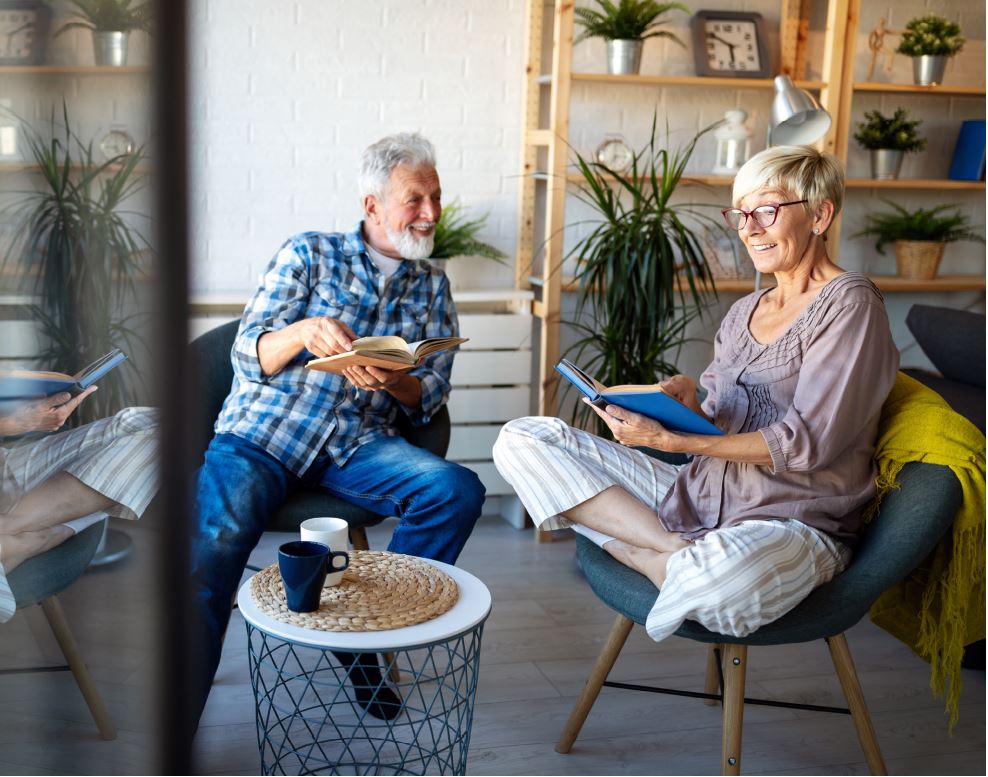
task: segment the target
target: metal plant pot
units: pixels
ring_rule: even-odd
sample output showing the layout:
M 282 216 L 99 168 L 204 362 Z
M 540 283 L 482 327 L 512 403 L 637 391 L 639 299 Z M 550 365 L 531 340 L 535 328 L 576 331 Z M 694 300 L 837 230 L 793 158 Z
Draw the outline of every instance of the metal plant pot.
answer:
M 898 178 L 904 156 L 904 152 L 900 150 L 886 149 L 871 149 L 871 160 L 872 178 L 882 180 L 890 180 Z
M 937 85 L 943 83 L 944 71 L 949 57 L 943 56 L 922 55 L 913 57 L 913 67 L 914 83 L 917 85 Z
M 95 65 L 102 65 L 120 67 L 127 65 L 129 32 L 113 32 L 93 31 L 93 38 Z
M 615 39 L 607 41 L 608 73 L 612 75 L 633 75 L 639 72 L 643 40 L 631 40 Z
M 936 277 L 940 263 L 944 253 L 946 244 L 942 242 L 924 241 L 909 241 L 901 240 L 895 242 L 895 252 L 898 277 L 915 280 L 931 280 Z

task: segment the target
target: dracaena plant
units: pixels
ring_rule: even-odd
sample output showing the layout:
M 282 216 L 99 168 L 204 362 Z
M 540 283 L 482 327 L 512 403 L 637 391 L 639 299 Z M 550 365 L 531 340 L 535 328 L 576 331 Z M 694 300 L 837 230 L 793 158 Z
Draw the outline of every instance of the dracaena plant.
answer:
M 139 224 L 148 217 L 127 209 L 127 202 L 147 185 L 138 167 L 146 158 L 144 146 L 129 155 L 102 162 L 97 159 L 91 142 L 85 142 L 71 130 L 67 108 L 63 107 L 63 123 L 60 127 L 52 115 L 45 135 L 23 123 L 26 144 L 43 185 L 25 193 L 8 211 L 20 232 L 0 264 L 17 263 L 15 276 L 23 275 L 40 301 L 30 311 L 40 326 L 45 346 L 37 357 L 42 368 L 72 373 L 118 346 L 132 358 L 100 380 L 100 388 L 71 418 L 82 423 L 112 414 L 136 399 L 139 381 L 132 359 L 144 351 L 142 315 L 132 312 L 137 280 L 144 275 L 153 251 Z
M 584 29 L 576 42 L 595 37 L 599 37 L 610 40 L 643 40 L 653 37 L 663 37 L 671 39 L 682 45 L 682 41 L 670 31 L 658 29 L 669 22 L 661 17 L 676 9 L 689 14 L 689 8 L 680 2 L 659 3 L 654 0 L 594 0 L 600 10 L 583 7 L 574 9 L 576 23 Z
M 622 173 L 576 153 L 576 166 L 582 179 L 576 196 L 596 213 L 589 234 L 577 242 L 565 259 L 574 261 L 578 287 L 574 318 L 564 322 L 579 335 L 565 355 L 604 385 L 649 384 L 678 372 L 675 361 L 684 343 L 688 342 L 687 326 L 703 313 L 715 289 L 706 255 L 710 236 L 727 234 L 719 220 L 702 205 L 674 202 L 674 196 L 699 138 L 716 126 L 707 127 L 678 149 L 661 145 L 653 118 L 651 137 L 645 147 L 634 153 L 630 169 Z M 578 402 L 574 419 L 583 424 L 589 416 L 589 408 Z
M 71 29 L 84 28 L 96 32 L 125 32 L 136 30 L 151 34 L 153 6 L 151 2 L 135 4 L 134 0 L 69 0 L 75 8 L 77 20 L 66 23 L 55 33 L 55 37 Z

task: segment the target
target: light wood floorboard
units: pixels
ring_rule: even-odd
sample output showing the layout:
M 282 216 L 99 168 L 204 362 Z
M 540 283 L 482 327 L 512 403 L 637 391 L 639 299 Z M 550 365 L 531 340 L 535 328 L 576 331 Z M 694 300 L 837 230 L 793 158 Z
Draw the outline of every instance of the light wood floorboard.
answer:
M 691 699 L 604 688 L 570 754 L 560 755 L 552 749 L 615 616 L 590 593 L 573 561 L 573 542 L 535 544 L 530 532 L 519 532 L 497 519 L 483 519 L 467 546 L 459 564 L 482 579 L 492 591 L 495 605 L 485 629 L 468 773 L 473 775 L 716 774 L 719 770 L 720 708 Z M 153 616 L 154 595 L 147 574 L 156 534 L 153 522 L 124 526 L 135 540 L 134 553 L 123 563 L 86 575 L 61 596 L 69 620 L 121 735 L 115 742 L 102 742 L 68 673 L 0 676 L 0 774 L 139 774 L 151 772 L 155 740 L 155 715 L 150 693 L 157 635 Z M 985 774 L 985 673 L 965 670 L 961 717 L 953 737 L 948 736 L 942 702 L 930 695 L 928 667 L 898 641 L 866 621 L 847 632 L 849 644 L 889 770 L 893 774 Z M 744 712 L 743 774 L 867 774 L 850 717 L 748 705 Z M 234 613 L 216 682 L 195 742 L 195 767 L 198 774 L 256 774 L 259 764 L 243 620 Z M 803 645 L 749 649 L 748 696 L 830 705 L 843 704 L 824 642 Z M 614 680 L 702 691 L 706 647 L 676 637 L 656 645 L 636 626 L 611 675 Z M 42 618 L 28 611 L 0 628 L 0 668 L 38 663 L 38 651 L 57 659 Z M 252 557 L 259 567 L 273 562 L 277 547 L 288 535 L 267 534 Z M 389 521 L 369 531 L 371 547 L 385 548 L 392 526 Z

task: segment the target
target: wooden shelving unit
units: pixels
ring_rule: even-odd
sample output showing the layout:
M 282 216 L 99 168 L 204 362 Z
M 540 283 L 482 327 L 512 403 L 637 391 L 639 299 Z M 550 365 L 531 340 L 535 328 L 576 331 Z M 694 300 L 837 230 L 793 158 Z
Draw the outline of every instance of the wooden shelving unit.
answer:
M 23 162 L 0 162 L 0 173 L 13 173 L 26 172 L 31 173 L 40 171 L 39 166 L 33 163 Z M 136 167 L 135 172 L 139 174 L 149 174 L 153 171 L 149 165 L 140 165 Z M 69 169 L 75 171 L 82 169 L 80 166 L 73 166 Z M 111 172 L 112 168 L 105 171 Z
M 969 86 L 957 86 L 946 84 L 931 86 L 922 86 L 911 84 L 903 84 L 872 82 L 855 82 L 852 89 L 857 92 L 903 93 L 926 94 L 935 94 L 959 96 L 983 97 L 987 94 L 985 87 Z
M 774 87 L 774 79 L 719 77 L 640 75 L 613 75 L 597 73 L 572 73 L 570 76 L 573 81 L 582 82 L 597 82 L 615 85 L 672 86 L 695 87 L 704 89 L 718 87 L 734 89 L 741 88 L 752 88 L 770 90 Z M 801 88 L 817 92 L 826 85 L 823 81 L 797 81 L 796 84 Z M 542 76 L 540 83 L 547 83 L 551 81 L 551 76 Z
M 144 74 L 152 72 L 150 66 L 119 66 L 73 65 L 38 65 L 36 66 L 0 66 L 0 75 L 115 75 Z

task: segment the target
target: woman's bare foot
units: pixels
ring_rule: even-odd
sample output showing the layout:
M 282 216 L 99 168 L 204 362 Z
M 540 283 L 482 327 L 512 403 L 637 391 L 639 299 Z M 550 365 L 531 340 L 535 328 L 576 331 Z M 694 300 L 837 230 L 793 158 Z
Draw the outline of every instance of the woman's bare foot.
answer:
M 0 561 L 6 574 L 10 573 L 26 560 L 57 546 L 76 533 L 70 528 L 61 524 L 44 529 L 14 534 L 0 534 Z
M 613 540 L 603 544 L 603 549 L 618 561 L 645 576 L 659 589 L 665 581 L 667 561 L 674 551 L 657 551 L 646 548 L 641 548 L 619 540 Z M 689 543 L 684 542 L 683 548 Z

